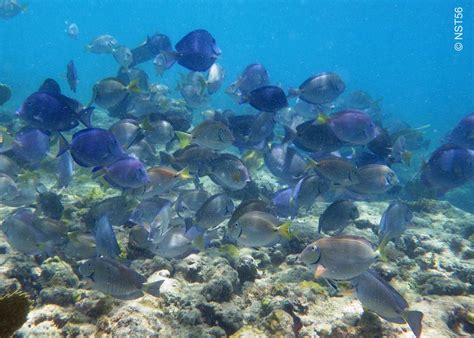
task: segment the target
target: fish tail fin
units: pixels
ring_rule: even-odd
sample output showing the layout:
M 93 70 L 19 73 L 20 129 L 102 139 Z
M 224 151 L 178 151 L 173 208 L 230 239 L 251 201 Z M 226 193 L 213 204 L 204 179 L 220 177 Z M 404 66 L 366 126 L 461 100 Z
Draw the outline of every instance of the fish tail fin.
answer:
M 404 153 L 403 151 L 402 158 L 404 162 L 407 166 L 410 166 L 412 157 L 412 153 L 408 151 L 405 151 Z
M 140 87 L 139 86 L 138 79 L 134 79 L 136 80 L 133 80 L 128 84 L 127 89 L 130 92 L 136 93 L 140 93 L 141 91 Z
M 180 148 L 184 148 L 191 144 L 192 138 L 191 134 L 179 131 L 176 131 L 175 133 L 179 140 L 180 144 Z
M 239 248 L 235 245 L 231 244 L 227 244 L 223 245 L 218 249 L 220 252 L 227 253 L 232 257 L 238 257 L 240 256 L 240 252 Z
M 92 114 L 95 108 L 96 107 L 90 106 L 89 106 L 79 111 L 78 116 L 79 114 L 79 121 L 84 124 L 87 128 L 91 128 L 92 127 L 91 120 Z
M 60 133 L 58 133 L 59 135 L 59 147 L 58 154 L 55 156 L 58 157 L 60 156 L 70 149 L 70 146 L 68 142 L 64 136 Z
M 291 222 L 285 222 L 279 227 L 278 232 L 280 235 L 287 239 L 289 239 L 293 238 L 293 234 L 291 233 L 290 228 Z
M 419 311 L 403 311 L 402 316 L 408 324 L 417 338 L 421 336 L 422 326 L 423 312 Z
M 146 283 L 143 286 L 143 291 L 153 296 L 158 297 L 160 296 L 160 290 L 162 283 L 163 285 L 164 280 L 160 280 L 158 281 Z
M 160 151 L 159 153 L 160 159 L 160 163 L 163 165 L 167 166 L 171 165 L 174 161 L 174 157 L 166 152 Z
M 317 124 L 323 124 L 327 123 L 328 119 L 328 118 L 324 113 L 320 112 L 319 111 L 317 118 L 316 116 L 316 120 Z
M 170 50 L 171 51 L 162 51 L 161 53 L 163 56 L 164 57 L 167 68 L 169 68 L 178 60 L 180 56 L 178 52 Z
M 178 177 L 183 180 L 186 180 L 193 179 L 193 176 L 191 175 L 188 167 L 185 168 L 178 172 Z
M 385 253 L 385 248 L 388 243 L 390 240 L 390 236 L 386 235 L 382 238 L 382 239 L 379 245 L 376 250 L 379 256 L 381 261 L 386 262 L 388 261 L 388 259 Z
M 296 138 L 296 131 L 293 129 L 287 126 L 283 126 L 284 128 L 284 137 L 282 141 L 282 143 L 288 143 Z
M 318 167 L 319 163 L 315 160 L 311 158 L 307 157 L 308 163 L 305 165 L 304 170 L 304 171 L 308 171 Z
M 141 128 L 146 131 L 154 131 L 155 129 L 151 124 L 150 119 L 148 114 L 140 125 Z
M 94 167 L 92 171 L 92 178 L 96 178 L 101 176 L 105 174 L 107 172 L 106 168 L 102 167 Z
M 300 95 L 301 91 L 299 88 L 289 88 L 288 91 L 287 97 L 290 98 L 294 97 L 298 97 Z

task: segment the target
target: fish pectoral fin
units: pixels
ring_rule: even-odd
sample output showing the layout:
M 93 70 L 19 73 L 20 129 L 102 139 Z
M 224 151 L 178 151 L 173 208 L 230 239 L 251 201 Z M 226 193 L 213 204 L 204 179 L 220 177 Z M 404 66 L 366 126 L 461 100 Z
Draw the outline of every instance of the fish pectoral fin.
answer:
M 416 337 L 420 337 L 421 336 L 422 326 L 423 312 L 419 311 L 403 311 L 402 314 L 403 319 L 406 321 L 412 330 Z
M 319 264 L 316 269 L 314 275 L 315 278 L 320 278 L 327 270 L 323 265 Z

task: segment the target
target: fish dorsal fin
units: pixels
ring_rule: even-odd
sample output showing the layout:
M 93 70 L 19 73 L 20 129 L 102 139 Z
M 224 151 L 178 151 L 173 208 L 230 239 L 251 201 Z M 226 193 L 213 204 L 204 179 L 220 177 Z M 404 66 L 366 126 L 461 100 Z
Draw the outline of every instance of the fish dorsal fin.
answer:
M 61 94 L 61 90 L 59 85 L 54 79 L 48 78 L 42 83 L 38 91 L 43 92 L 45 92 L 53 94 Z

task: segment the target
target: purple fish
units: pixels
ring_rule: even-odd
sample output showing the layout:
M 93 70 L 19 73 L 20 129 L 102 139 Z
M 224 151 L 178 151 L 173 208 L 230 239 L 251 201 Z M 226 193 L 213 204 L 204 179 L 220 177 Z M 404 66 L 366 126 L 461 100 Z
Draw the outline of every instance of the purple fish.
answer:
M 283 217 L 289 217 L 293 220 L 297 215 L 299 206 L 298 199 L 301 187 L 302 181 L 301 179 L 295 186 L 280 190 L 275 193 L 273 198 L 273 202 L 275 206 L 274 210 L 275 210 L 278 216 Z
M 15 136 L 14 143 L 13 141 L 12 151 L 15 155 L 17 157 L 26 162 L 33 163 L 37 163 L 41 161 L 47 154 L 50 147 L 50 143 L 49 136 L 45 133 L 38 129 L 27 128 L 18 132 Z
M 131 157 L 126 157 L 128 158 L 121 159 L 106 167 L 102 170 L 105 172 L 104 177 L 105 180 L 114 187 L 124 189 L 145 187 L 145 186 L 149 181 L 149 177 L 146 169 L 143 163 L 135 158 Z
M 126 157 L 126 155 L 113 133 L 107 130 L 99 128 L 89 128 L 78 131 L 73 136 L 70 148 L 72 157 L 76 163 L 83 167 L 97 167 L 106 166 L 118 160 L 118 159 Z
M 90 107 L 85 108 L 77 101 L 61 94 L 59 86 L 55 81 L 47 78 L 39 90 L 28 97 L 17 112 L 18 116 L 31 126 L 37 128 L 48 131 L 66 131 L 75 128 L 81 121 L 85 126 L 90 126 L 90 115 L 94 108 Z
M 280 87 L 274 86 L 263 86 L 252 91 L 247 95 L 243 97 L 243 103 L 247 102 L 253 107 L 258 110 L 273 113 L 279 111 L 279 110 L 288 106 L 288 102 L 286 96 L 284 92 Z
M 474 113 L 471 113 L 460 120 L 458 124 L 453 129 L 448 137 L 448 142 L 459 145 L 464 146 L 470 149 L 474 149 Z
M 189 33 L 178 42 L 175 46 L 176 51 L 175 56 L 177 58 L 177 62 L 182 66 L 192 71 L 207 71 L 216 60 L 221 53 L 221 51 L 217 45 L 215 40 L 209 32 L 203 29 L 199 29 Z
M 364 112 L 355 110 L 345 110 L 330 115 L 327 122 L 333 131 L 340 140 L 346 142 L 358 145 L 366 145 L 377 136 L 376 130 L 376 126 L 369 115 Z
M 459 145 L 445 144 L 434 151 L 426 165 L 422 168 L 421 177 L 421 182 L 440 196 L 452 189 L 463 185 L 474 178 L 474 151 Z
M 74 63 L 72 59 L 67 65 L 67 81 L 71 90 L 75 93 L 76 93 L 78 79 L 77 72 Z

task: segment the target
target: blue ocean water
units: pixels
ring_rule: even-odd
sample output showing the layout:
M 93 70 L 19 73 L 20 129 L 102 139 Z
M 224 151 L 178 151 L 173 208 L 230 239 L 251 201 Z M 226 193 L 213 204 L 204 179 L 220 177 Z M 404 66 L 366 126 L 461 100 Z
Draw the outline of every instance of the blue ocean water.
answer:
M 70 0 L 66 2 L 58 0 L 41 1 L 31 0 L 27 11 L 11 20 L 1 20 L 0 25 L 0 81 L 9 84 L 13 90 L 13 98 L 6 107 L 14 109 L 47 77 L 54 77 L 65 87 L 66 63 L 71 59 L 75 61 L 80 81 L 76 97 L 86 102 L 90 98 L 92 85 L 101 78 L 115 74 L 117 65 L 109 55 L 96 55 L 84 52 L 84 46 L 99 34 L 109 33 L 118 39 L 120 44 L 133 47 L 144 41 L 147 35 L 159 32 L 169 35 L 173 44 L 188 32 L 197 28 L 205 28 L 213 34 L 222 50 L 219 62 L 226 70 L 226 86 L 235 79 L 248 63 L 259 62 L 266 66 L 273 82 L 286 87 L 297 86 L 310 75 L 326 71 L 335 71 L 344 79 L 348 90 L 364 89 L 376 98 L 383 98 L 384 110 L 415 126 L 431 123 L 430 137 L 435 141 L 443 136 L 460 117 L 474 110 L 474 24 L 473 2 L 468 0 L 367 1 L 266 1 L 158 1 L 146 0 L 136 1 L 120 0 L 98 1 Z M 464 7 L 464 48 L 460 53 L 454 50 L 454 7 Z M 72 40 L 64 33 L 65 21 L 78 23 L 80 31 L 78 40 Z M 174 88 L 178 74 L 186 72 L 183 68 L 175 67 L 160 81 Z M 213 105 L 232 107 L 232 102 L 222 92 L 213 97 Z M 152 66 L 149 62 L 145 67 L 154 81 Z

